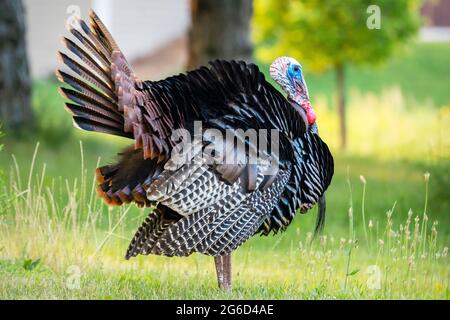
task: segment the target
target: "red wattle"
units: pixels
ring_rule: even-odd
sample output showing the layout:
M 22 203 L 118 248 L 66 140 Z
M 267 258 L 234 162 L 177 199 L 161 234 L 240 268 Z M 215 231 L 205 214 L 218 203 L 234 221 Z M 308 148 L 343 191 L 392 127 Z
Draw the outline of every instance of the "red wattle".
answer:
M 307 112 L 306 114 L 307 118 L 308 121 L 310 125 L 313 125 L 315 123 L 316 119 L 316 115 L 313 109 L 311 107 Z
M 313 125 L 315 123 L 316 119 L 316 115 L 309 102 L 302 104 L 302 108 L 305 110 L 307 119 L 309 124 L 309 125 Z

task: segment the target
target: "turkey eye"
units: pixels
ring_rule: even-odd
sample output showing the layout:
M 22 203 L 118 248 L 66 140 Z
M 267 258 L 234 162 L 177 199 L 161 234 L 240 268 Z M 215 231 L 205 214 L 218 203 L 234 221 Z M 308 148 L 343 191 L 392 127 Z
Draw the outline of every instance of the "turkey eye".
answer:
M 299 70 L 299 66 L 297 65 L 295 65 L 294 68 L 293 68 L 295 72 L 298 72 Z

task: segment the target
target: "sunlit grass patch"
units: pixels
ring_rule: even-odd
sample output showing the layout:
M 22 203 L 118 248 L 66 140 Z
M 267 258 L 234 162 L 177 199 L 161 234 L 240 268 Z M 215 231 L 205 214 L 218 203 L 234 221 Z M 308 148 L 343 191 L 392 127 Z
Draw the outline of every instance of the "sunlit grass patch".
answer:
M 382 91 L 379 96 L 372 93 L 362 93 L 356 90 L 351 92 L 347 121 L 348 125 L 348 152 L 356 155 L 377 157 L 383 159 L 412 159 L 424 162 L 430 162 L 450 157 L 450 107 L 436 108 L 432 106 L 406 105 L 405 97 L 397 86 Z M 318 115 L 318 120 L 321 136 L 334 150 L 338 150 L 339 143 L 337 114 L 327 103 L 326 98 L 318 96 L 315 105 Z

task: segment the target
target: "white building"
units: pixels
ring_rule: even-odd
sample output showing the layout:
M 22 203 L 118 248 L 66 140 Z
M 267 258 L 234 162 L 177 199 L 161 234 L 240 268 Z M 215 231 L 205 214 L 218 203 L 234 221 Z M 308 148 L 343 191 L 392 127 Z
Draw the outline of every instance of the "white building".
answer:
M 108 27 L 127 58 L 135 67 L 136 73 L 144 78 L 157 78 L 163 74 L 181 70 L 186 59 L 185 40 L 190 24 L 190 17 L 189 0 L 63 0 L 24 0 L 27 19 L 27 47 L 31 70 L 33 77 L 44 77 L 52 74 L 57 66 L 56 51 L 62 48 L 60 39 L 62 35 L 69 35 L 65 28 L 65 23 L 70 15 L 79 11 L 82 17 L 86 19 L 89 8 L 93 8 Z M 149 59 L 153 61 L 149 65 Z M 152 59 L 147 58 L 152 55 Z

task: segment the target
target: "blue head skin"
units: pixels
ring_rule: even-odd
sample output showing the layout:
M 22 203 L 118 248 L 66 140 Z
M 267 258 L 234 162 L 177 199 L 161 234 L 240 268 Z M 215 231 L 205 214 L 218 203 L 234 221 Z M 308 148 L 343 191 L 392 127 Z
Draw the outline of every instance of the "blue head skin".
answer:
M 312 108 L 309 99 L 309 95 L 307 86 L 303 76 L 301 64 L 293 58 L 287 57 L 279 57 L 270 65 L 270 73 L 272 77 L 288 95 L 288 99 L 303 108 L 303 110 L 311 131 L 317 132 L 316 117 L 315 113 Z
M 302 70 L 302 66 L 298 63 L 292 63 L 288 66 L 287 75 L 287 76 L 290 81 L 290 85 L 292 89 L 297 97 L 300 96 L 302 99 L 302 101 L 309 101 L 309 96 L 307 87 L 306 83 L 303 78 Z

